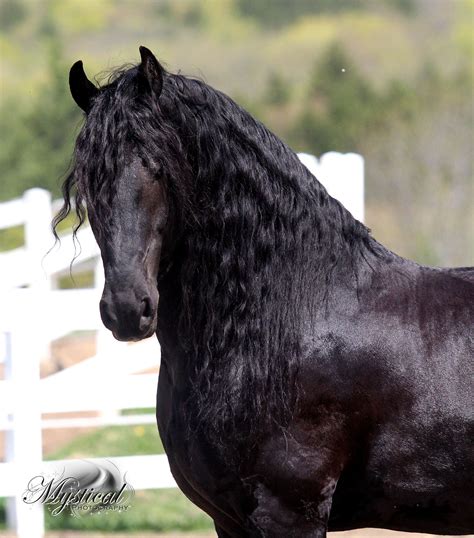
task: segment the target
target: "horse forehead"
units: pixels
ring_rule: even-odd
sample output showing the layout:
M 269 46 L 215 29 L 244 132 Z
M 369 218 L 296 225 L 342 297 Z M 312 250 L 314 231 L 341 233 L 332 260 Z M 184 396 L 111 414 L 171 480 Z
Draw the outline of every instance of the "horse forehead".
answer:
M 122 169 L 109 187 L 110 191 L 109 193 L 112 198 L 117 201 L 119 207 L 123 205 L 128 207 L 132 206 L 144 209 L 150 209 L 156 206 L 158 202 L 164 201 L 164 185 L 152 177 L 141 165 L 139 157 L 134 157 L 129 164 Z

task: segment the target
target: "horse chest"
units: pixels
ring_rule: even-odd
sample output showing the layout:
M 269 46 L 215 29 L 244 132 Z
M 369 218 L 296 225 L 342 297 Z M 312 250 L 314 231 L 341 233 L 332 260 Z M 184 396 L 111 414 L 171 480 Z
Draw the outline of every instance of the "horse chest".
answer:
M 185 395 L 178 384 L 173 382 L 173 376 L 164 363 L 160 370 L 157 404 L 157 420 L 161 438 L 169 460 L 171 470 L 179 486 L 197 505 L 203 504 L 195 499 L 195 495 L 206 499 L 215 498 L 221 491 L 229 488 L 229 483 L 232 479 L 230 471 L 201 435 L 193 432 L 193 428 L 190 424 L 189 410 L 185 411 Z

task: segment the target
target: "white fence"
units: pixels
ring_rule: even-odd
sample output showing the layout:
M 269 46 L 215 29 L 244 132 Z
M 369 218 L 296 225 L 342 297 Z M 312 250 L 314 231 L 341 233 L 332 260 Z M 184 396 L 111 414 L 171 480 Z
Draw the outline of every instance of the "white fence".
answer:
M 0 464 L 0 496 L 8 497 L 7 516 L 9 526 L 15 529 L 18 537 L 37 538 L 44 534 L 44 518 L 42 506 L 38 504 L 28 505 L 23 502 L 22 495 L 30 479 L 49 468 L 54 462 L 42 462 L 42 430 L 48 428 L 73 428 L 111 424 L 136 424 L 155 423 L 154 413 L 122 416 L 116 410 L 155 407 L 157 375 L 136 373 L 159 366 L 160 350 L 155 337 L 133 345 L 116 342 L 102 326 L 98 309 L 103 279 L 98 247 L 88 226 L 79 232 L 80 252 L 75 263 L 75 273 L 93 269 L 95 276 L 94 288 L 88 289 L 59 290 L 55 289 L 57 278 L 67 274 L 75 251 L 71 235 L 62 237 L 61 246 L 45 256 L 54 243 L 50 228 L 51 219 L 61 202 L 51 202 L 50 193 L 40 189 L 32 189 L 24 194 L 23 198 L 0 204 L 0 228 L 25 224 L 25 246 L 0 254 L 0 330 L 1 340 L 0 361 L 4 363 L 5 379 L 0 381 L 0 429 L 5 430 L 6 461 Z M 40 363 L 48 354 L 49 342 L 75 331 L 92 331 L 97 331 L 97 354 L 69 368 L 40 379 Z M 127 472 L 127 478 L 136 489 L 171 487 L 175 486 L 165 455 L 109 458 L 121 469 Z M 79 412 L 100 411 L 97 417 L 43 419 L 42 414 Z M 146 471 L 146 465 L 152 465 L 153 475 Z
M 0 497 L 9 497 L 7 513 L 9 526 L 15 529 L 19 538 L 41 538 L 44 533 L 44 514 L 40 504 L 27 505 L 22 501 L 22 495 L 30 478 L 55 463 L 42 460 L 42 429 L 49 428 L 95 426 L 109 424 L 139 424 L 156 422 L 154 415 L 119 415 L 116 410 L 155 407 L 157 376 L 143 371 L 159 365 L 160 351 L 155 337 L 136 344 L 117 343 L 102 326 L 98 306 L 103 284 L 103 274 L 98 247 L 88 226 L 79 231 L 80 252 L 75 262 L 75 272 L 93 269 L 96 278 L 92 289 L 55 290 L 58 277 L 67 273 L 75 251 L 71 234 L 62 238 L 61 245 L 45 256 L 53 244 L 49 223 L 60 202 L 51 202 L 50 193 L 40 189 L 31 189 L 20 199 L 0 204 L 0 229 L 23 224 L 25 229 L 25 243 L 23 247 L 0 254 L 0 337 L 0 362 L 4 362 L 5 379 L 0 381 L 0 429 L 6 431 L 6 461 L 0 464 Z M 328 153 L 319 160 L 310 155 L 301 154 L 300 159 L 318 178 L 333 196 L 337 198 L 361 221 L 364 215 L 364 164 L 361 155 Z M 53 340 L 78 330 L 97 330 L 97 354 L 69 368 L 40 379 L 40 364 Z M 126 470 L 128 479 L 135 489 L 175 487 L 165 455 L 110 458 L 121 469 Z M 75 411 L 100 411 L 97 417 L 44 419 L 44 413 L 65 413 Z

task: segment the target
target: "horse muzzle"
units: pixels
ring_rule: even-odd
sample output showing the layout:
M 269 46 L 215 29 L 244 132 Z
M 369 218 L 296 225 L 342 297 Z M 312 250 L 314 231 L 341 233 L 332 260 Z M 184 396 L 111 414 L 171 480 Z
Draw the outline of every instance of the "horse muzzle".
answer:
M 100 312 L 103 323 L 113 334 L 116 339 L 122 341 L 137 341 L 152 336 L 156 330 L 157 324 L 158 292 L 157 290 L 140 291 L 131 289 L 115 293 L 106 287 L 100 302 Z

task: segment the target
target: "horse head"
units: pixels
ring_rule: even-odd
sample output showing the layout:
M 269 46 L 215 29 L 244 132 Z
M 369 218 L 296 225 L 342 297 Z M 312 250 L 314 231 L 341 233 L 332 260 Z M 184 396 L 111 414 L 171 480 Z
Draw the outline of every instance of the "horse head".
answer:
M 69 80 L 72 97 L 86 114 L 86 121 L 76 143 L 74 167 L 71 174 L 80 198 L 86 202 L 88 216 L 92 230 L 100 248 L 105 272 L 105 284 L 100 304 L 100 311 L 103 323 L 120 340 L 137 340 L 153 335 L 157 326 L 158 293 L 157 281 L 164 234 L 168 218 L 168 205 L 164 183 L 160 175 L 161 167 L 156 160 L 156 150 L 147 151 L 146 115 L 152 115 L 162 89 L 164 70 L 150 51 L 140 46 L 141 63 L 125 76 L 100 89 L 88 80 L 80 61 L 72 66 Z

